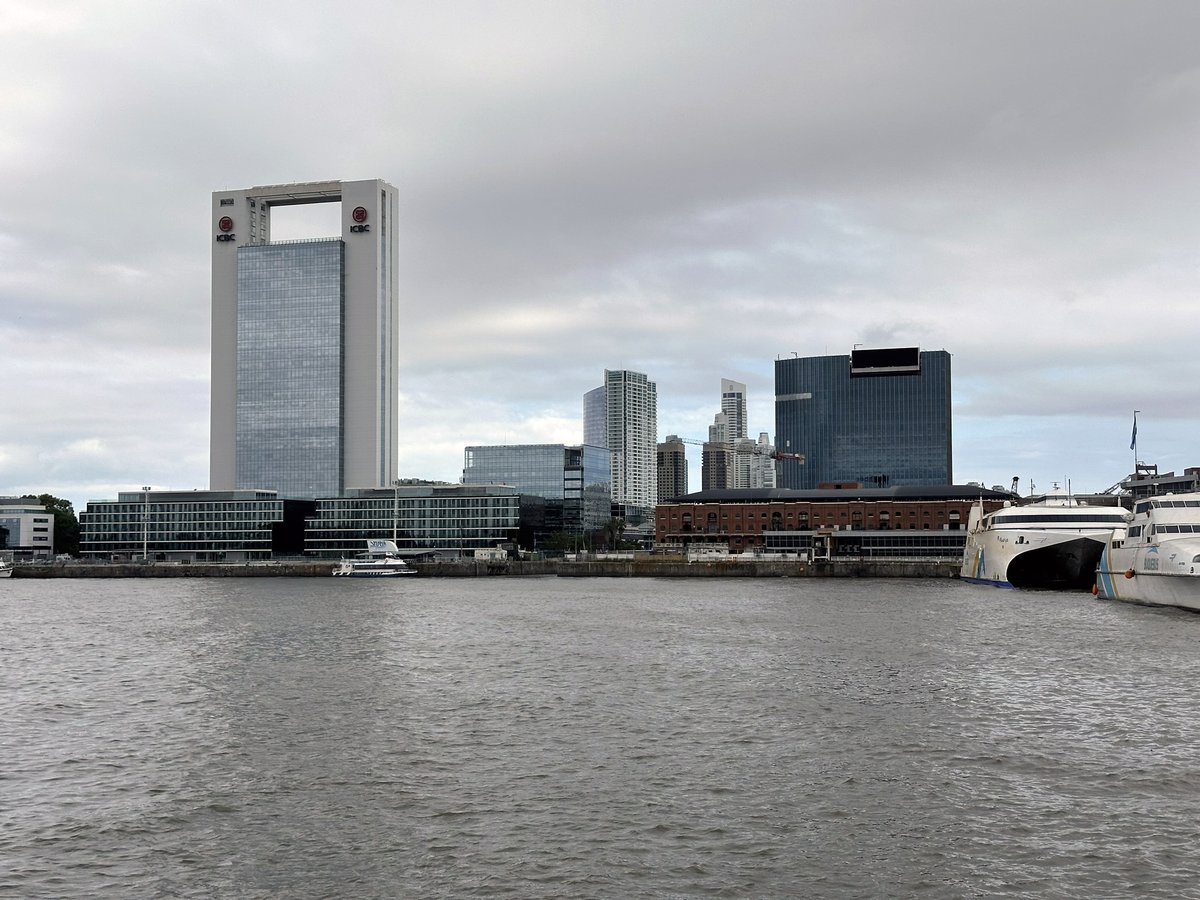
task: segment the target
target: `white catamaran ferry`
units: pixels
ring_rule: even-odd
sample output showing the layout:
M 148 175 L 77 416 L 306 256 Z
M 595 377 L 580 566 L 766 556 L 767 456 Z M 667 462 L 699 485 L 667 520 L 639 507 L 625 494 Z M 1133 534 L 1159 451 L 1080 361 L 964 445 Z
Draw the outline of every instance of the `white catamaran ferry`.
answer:
M 1115 532 L 1107 543 L 1097 569 L 1095 591 L 1099 597 L 1153 605 L 1171 606 L 1200 611 L 1200 492 L 1162 495 L 1136 501 L 1127 529 Z
M 1089 590 L 1094 582 L 1096 566 L 1112 532 L 1125 526 L 1128 513 L 1117 507 L 1085 506 L 1066 494 L 1056 494 L 1036 503 L 1020 506 L 1009 505 L 985 514 L 980 503 L 970 513 L 960 578 L 968 582 L 1010 588 Z

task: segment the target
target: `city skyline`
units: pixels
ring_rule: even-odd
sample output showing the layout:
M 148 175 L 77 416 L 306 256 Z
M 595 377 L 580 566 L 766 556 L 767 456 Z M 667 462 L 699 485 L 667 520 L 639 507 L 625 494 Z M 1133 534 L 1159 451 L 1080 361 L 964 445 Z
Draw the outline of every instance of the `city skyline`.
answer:
M 398 191 L 400 341 L 398 475 L 455 482 L 465 445 L 581 442 L 579 400 L 605 368 L 645 372 L 658 384 L 658 432 L 702 440 L 713 419 L 713 386 L 723 377 L 747 385 L 749 433 L 773 428 L 775 359 L 847 354 L 856 346 L 944 349 L 954 356 L 954 481 L 1105 489 L 1133 471 L 1132 412 L 1139 411 L 1138 456 L 1167 472 L 1195 464 L 1200 421 L 1189 394 L 1200 375 L 1196 357 L 1200 176 L 1192 162 L 1200 125 L 1200 78 L 1192 44 L 1200 13 L 1192 4 L 1061 3 L 729 3 L 437 5 L 365 3 L 350 15 L 305 2 L 231 9 L 131 2 L 120 7 L 52 6 L 16 0 L 0 19 L 6 47 L 8 141 L 0 149 L 0 379 L 0 495 L 49 492 L 82 505 L 145 485 L 181 491 L 209 486 L 210 195 L 217 189 L 328 178 L 386 178 Z M 294 209 L 276 223 L 277 239 L 335 235 L 324 209 Z M 272 37 L 256 46 L 252 79 L 229 28 Z M 692 484 L 700 479 L 699 448 L 688 446 Z

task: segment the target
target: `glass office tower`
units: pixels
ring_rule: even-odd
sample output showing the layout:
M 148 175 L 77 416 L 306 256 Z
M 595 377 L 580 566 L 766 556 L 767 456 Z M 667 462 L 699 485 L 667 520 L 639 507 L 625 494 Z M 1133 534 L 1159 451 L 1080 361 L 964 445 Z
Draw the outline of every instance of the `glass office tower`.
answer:
M 396 479 L 398 336 L 396 190 L 381 180 L 308 182 L 215 192 L 211 206 L 212 262 L 210 485 L 213 490 L 266 489 L 296 500 L 340 495 L 348 488 L 387 487 Z M 301 241 L 272 241 L 273 210 L 314 204 L 338 204 L 339 233 Z
M 283 497 L 333 497 L 341 493 L 343 468 L 342 447 L 343 291 L 342 286 L 343 244 L 339 239 L 245 246 L 238 255 L 236 434 L 236 486 L 243 489 L 268 484 Z
M 921 351 L 917 348 L 855 350 L 851 355 L 782 359 L 775 363 L 776 420 L 776 445 L 781 454 L 803 454 L 804 461 L 782 458 L 776 463 L 780 488 L 813 489 L 823 485 L 855 483 L 868 487 L 911 485 L 944 485 L 952 483 L 951 360 L 948 351 Z

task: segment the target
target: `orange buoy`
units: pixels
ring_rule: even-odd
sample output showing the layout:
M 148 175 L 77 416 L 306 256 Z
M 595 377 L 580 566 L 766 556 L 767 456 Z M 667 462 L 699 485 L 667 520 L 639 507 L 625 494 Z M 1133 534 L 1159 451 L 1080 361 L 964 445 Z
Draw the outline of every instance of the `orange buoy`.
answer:
M 1124 574 L 1125 578 L 1132 579 L 1135 575 L 1134 569 L 1130 568 L 1125 571 Z
M 1094 584 L 1093 583 L 1091 590 L 1094 596 L 1098 595 L 1099 591 L 1098 585 Z

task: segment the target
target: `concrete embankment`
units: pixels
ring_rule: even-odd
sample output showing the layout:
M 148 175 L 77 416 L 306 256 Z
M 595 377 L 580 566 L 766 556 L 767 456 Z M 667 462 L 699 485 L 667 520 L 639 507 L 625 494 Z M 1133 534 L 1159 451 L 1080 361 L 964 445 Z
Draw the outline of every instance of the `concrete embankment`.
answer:
M 570 561 L 550 560 L 473 560 L 411 564 L 423 577 L 523 577 L 546 576 L 573 577 L 764 577 L 847 577 L 942 578 L 959 576 L 958 560 L 841 559 L 828 562 L 809 563 L 792 560 L 724 560 L 688 562 L 684 560 L 647 557 L 638 559 Z M 48 565 L 18 565 L 13 572 L 14 578 L 151 578 L 206 577 L 329 577 L 338 562 L 322 560 L 240 564 L 209 564 L 72 563 Z
M 333 560 L 241 564 L 212 564 L 208 563 L 176 564 L 107 563 L 97 564 L 75 563 L 42 565 L 19 565 L 14 568 L 12 578 L 131 578 L 232 577 L 329 576 L 338 563 Z
M 907 560 L 887 559 L 874 560 L 850 559 L 811 563 L 789 560 L 780 561 L 756 560 L 728 560 L 688 562 L 680 559 L 656 559 L 652 557 L 632 560 L 544 561 L 473 561 L 419 564 L 415 566 L 422 575 L 448 577 L 556 575 L 562 577 L 878 577 L 905 578 L 945 578 L 958 576 L 961 561 L 940 559 Z

